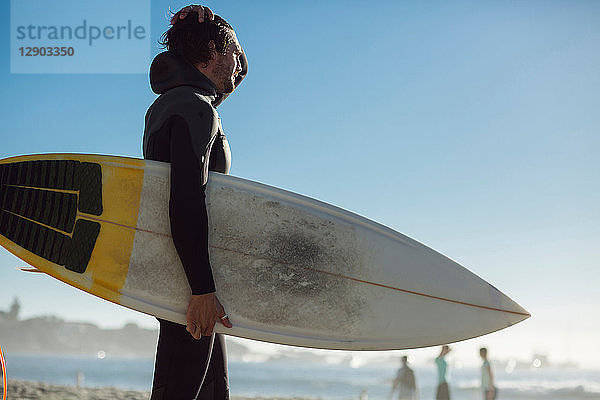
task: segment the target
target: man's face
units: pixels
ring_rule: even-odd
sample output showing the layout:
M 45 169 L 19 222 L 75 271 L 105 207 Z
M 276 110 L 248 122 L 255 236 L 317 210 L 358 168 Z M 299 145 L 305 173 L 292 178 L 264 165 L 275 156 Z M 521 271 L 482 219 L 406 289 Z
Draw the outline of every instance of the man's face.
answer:
M 213 82 L 217 87 L 217 91 L 220 93 L 227 94 L 232 92 L 235 88 L 235 81 L 236 77 L 242 70 L 240 59 L 243 51 L 234 32 L 233 34 L 233 40 L 229 45 L 225 55 L 217 53 L 215 57 L 215 65 L 213 70 L 214 82 Z

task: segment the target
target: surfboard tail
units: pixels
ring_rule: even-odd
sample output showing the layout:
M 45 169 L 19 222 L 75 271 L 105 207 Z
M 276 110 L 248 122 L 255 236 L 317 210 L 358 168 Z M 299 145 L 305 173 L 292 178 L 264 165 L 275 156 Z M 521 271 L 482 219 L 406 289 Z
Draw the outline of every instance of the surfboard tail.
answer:
M 16 269 L 23 272 L 38 273 L 46 273 L 34 267 L 28 266 L 24 266 L 22 267 L 16 267 Z

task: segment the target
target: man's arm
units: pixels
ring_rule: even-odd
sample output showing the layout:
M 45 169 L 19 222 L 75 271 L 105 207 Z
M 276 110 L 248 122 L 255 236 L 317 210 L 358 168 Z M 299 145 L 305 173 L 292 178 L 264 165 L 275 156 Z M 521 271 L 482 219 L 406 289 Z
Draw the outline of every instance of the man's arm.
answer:
M 179 114 L 171 117 L 170 137 L 171 187 L 169 208 L 172 237 L 188 279 L 193 294 L 187 312 L 187 330 L 197 339 L 211 335 L 216 321 L 220 320 L 225 326 L 232 327 L 228 319 L 219 319 L 226 314 L 215 295 L 215 290 L 208 250 L 208 219 L 205 201 L 205 189 L 202 163 L 204 154 L 197 154 L 204 150 L 212 135 L 213 115 L 209 105 L 203 112 L 196 112 L 194 118 L 187 119 Z M 192 138 L 192 128 L 196 137 Z
M 188 125 L 183 117 L 177 115 L 172 117 L 170 142 L 171 164 L 171 184 L 169 210 L 172 236 L 179 256 L 181 260 L 193 294 L 198 295 L 214 292 L 215 288 L 208 253 L 208 218 L 205 203 L 205 188 L 202 184 L 202 171 L 201 156 L 197 155 L 194 149 Z

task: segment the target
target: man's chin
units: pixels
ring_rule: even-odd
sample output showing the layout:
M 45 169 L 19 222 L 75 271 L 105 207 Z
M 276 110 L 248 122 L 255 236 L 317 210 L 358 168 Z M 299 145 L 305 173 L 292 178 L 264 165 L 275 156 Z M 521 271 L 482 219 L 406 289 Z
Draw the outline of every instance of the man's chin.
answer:
M 227 87 L 229 88 L 225 88 L 225 89 L 220 91 L 219 94 L 227 94 L 225 95 L 231 94 L 234 90 L 236 88 L 232 87 Z

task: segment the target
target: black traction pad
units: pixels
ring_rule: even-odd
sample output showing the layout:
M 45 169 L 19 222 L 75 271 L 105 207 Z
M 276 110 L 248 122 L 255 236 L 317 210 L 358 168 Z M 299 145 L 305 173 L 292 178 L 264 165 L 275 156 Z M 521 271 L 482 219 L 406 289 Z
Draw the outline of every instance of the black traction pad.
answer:
M 0 165 L 0 234 L 31 252 L 45 259 L 79 273 L 85 272 L 100 230 L 100 223 L 85 219 L 76 219 L 77 210 L 84 213 L 100 216 L 103 212 L 102 201 L 102 170 L 100 164 L 67 160 L 46 160 L 18 162 Z

